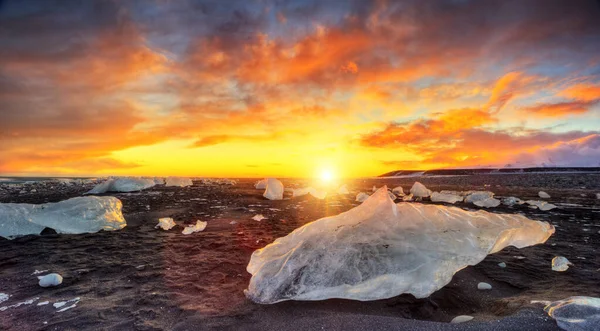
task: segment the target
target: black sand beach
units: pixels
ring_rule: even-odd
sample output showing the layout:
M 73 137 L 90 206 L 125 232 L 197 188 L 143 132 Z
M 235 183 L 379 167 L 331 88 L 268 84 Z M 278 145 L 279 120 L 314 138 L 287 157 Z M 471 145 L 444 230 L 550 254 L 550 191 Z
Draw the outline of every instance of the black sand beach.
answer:
M 240 180 L 237 185 L 204 185 L 196 181 L 192 187 L 178 188 L 159 186 L 137 193 L 105 194 L 117 197 L 122 201 L 127 227 L 119 231 L 77 235 L 58 235 L 46 230 L 41 236 L 28 236 L 10 240 L 0 239 L 0 292 L 11 295 L 0 307 L 38 298 L 33 303 L 0 311 L 0 329 L 5 330 L 417 330 L 559 330 L 555 322 L 543 312 L 543 304 L 530 303 L 536 300 L 557 300 L 576 295 L 600 296 L 600 258 L 600 201 L 595 197 L 600 191 L 600 174 L 506 174 L 468 176 L 370 179 L 345 181 L 352 194 L 331 196 L 322 201 L 308 196 L 278 201 L 267 200 L 253 186 L 255 180 Z M 252 253 L 307 222 L 348 210 L 357 204 L 354 200 L 358 191 L 370 192 L 373 185 L 393 187 L 401 184 L 406 192 L 416 179 L 432 190 L 491 190 L 498 196 L 514 196 L 523 199 L 538 199 L 537 192 L 543 190 L 552 195 L 548 201 L 560 207 L 550 211 L 533 210 L 526 205 L 487 209 L 499 213 L 521 213 L 532 219 L 550 222 L 556 226 L 556 233 L 544 244 L 520 249 L 508 248 L 489 256 L 479 264 L 462 270 L 455 275 L 452 282 L 426 299 L 416 299 L 409 295 L 369 302 L 330 300 L 315 302 L 286 302 L 270 305 L 258 305 L 246 299 L 243 293 L 250 279 L 246 266 Z M 5 186 L 0 190 L 0 202 L 37 203 L 54 202 L 78 196 L 90 189 L 90 185 L 58 185 L 51 189 L 47 186 L 32 184 L 25 194 Z M 64 281 L 60 286 L 48 288 L 39 287 L 34 270 L 48 270 L 62 274 Z M 565 272 L 551 271 L 551 259 L 557 255 L 565 256 L 575 265 Z M 180 233 L 183 227 L 199 220 L 208 221 L 206 231 L 185 236 Z M 159 217 L 172 217 L 179 225 L 168 231 L 154 228 Z M 76 307 L 59 313 L 51 303 L 81 298 Z M 473 321 L 461 324 L 447 323 L 458 314 L 475 316 Z M 286 187 L 302 187 L 305 181 L 282 179 Z M 486 282 L 494 286 L 491 291 L 477 291 L 477 282 Z M 462 209 L 479 209 L 472 204 L 456 203 Z M 267 219 L 257 222 L 250 218 L 256 214 L 263 214 Z M 506 262 L 506 268 L 498 267 L 499 262 Z M 36 306 L 46 300 L 51 304 Z

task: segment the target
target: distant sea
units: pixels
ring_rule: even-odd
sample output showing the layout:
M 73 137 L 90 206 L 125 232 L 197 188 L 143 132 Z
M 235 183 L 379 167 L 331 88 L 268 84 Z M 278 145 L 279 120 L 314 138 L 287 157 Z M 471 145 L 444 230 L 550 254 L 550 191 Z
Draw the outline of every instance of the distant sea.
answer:
M 0 177 L 0 184 L 17 184 L 32 183 L 50 181 L 70 180 L 83 179 L 89 179 L 95 177 Z

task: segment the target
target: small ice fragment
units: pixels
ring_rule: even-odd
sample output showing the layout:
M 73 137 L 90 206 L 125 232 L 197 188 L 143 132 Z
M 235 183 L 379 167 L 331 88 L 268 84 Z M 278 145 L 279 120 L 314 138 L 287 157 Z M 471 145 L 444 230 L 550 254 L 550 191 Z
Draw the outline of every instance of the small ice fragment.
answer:
M 173 176 L 166 178 L 165 184 L 167 184 L 164 186 L 171 187 L 185 187 L 192 186 L 193 184 L 191 179 L 190 178 L 180 177 L 171 177 Z
M 600 200 L 600 193 L 596 193 L 596 198 Z
M 547 211 L 552 209 L 557 208 L 557 206 L 553 204 L 548 203 L 544 201 L 530 200 L 528 200 L 525 202 L 531 206 L 535 206 L 539 208 L 539 209 L 543 211 Z
M 228 224 L 233 225 L 234 225 L 238 223 L 237 221 L 232 221 Z
M 451 324 L 456 324 L 460 323 L 467 322 L 473 319 L 474 317 L 467 315 L 459 315 L 461 316 L 456 316 L 456 317 L 452 319 Z
M 468 203 L 473 203 L 491 198 L 493 198 L 494 194 L 493 192 L 487 191 L 468 191 L 466 195 L 465 202 Z
M 0 291 L 0 303 L 1 303 L 8 300 L 10 296 L 11 295 L 9 295 L 5 293 L 1 293 Z
M 506 267 L 506 263 L 505 262 L 502 262 L 498 263 L 498 266 L 501 268 L 505 268 Z
M 547 199 L 551 197 L 549 194 L 543 191 L 539 191 L 538 194 L 539 197 L 545 199 Z
M 36 269 L 31 275 L 35 275 L 43 273 L 48 272 L 48 270 L 41 270 L 41 271 Z
M 255 185 L 254 185 L 256 189 L 266 189 L 267 181 L 268 180 L 264 179 L 262 180 L 261 180 L 255 183 Z
M 403 196 L 402 199 L 402 201 L 406 202 L 411 201 L 412 201 L 413 197 L 413 196 L 412 192 L 411 194 Z
M 557 256 L 552 259 L 552 270 L 555 271 L 561 272 L 566 271 L 569 267 L 569 265 L 572 266 L 574 265 L 566 258 L 562 256 Z
M 363 192 L 361 192 L 357 194 L 356 199 L 357 202 L 363 202 L 369 198 L 369 195 Z
M 47 275 L 39 277 L 39 286 L 44 287 L 49 287 L 56 286 L 61 284 L 63 280 L 62 276 L 56 273 L 52 273 Z
M 42 301 L 44 302 L 40 302 L 36 305 L 38 306 L 41 306 L 49 304 L 49 301 Z
M 491 290 L 492 288 L 492 286 L 488 283 L 484 282 L 480 282 L 479 284 L 478 282 L 477 288 L 480 290 Z
M 265 192 L 263 194 L 264 197 L 270 200 L 282 200 L 283 198 L 284 187 L 282 183 L 278 180 L 274 178 L 268 178 L 267 180 Z
M 393 187 L 392 192 L 398 196 L 404 196 L 405 194 L 402 187 L 400 186 L 398 186 L 394 188 Z
M 397 199 L 397 196 L 393 193 L 389 191 L 388 190 L 388 194 L 391 200 L 393 201 Z
M 173 219 L 174 218 L 170 218 L 166 217 L 168 218 L 161 218 L 160 217 L 159 222 L 155 227 L 155 228 L 159 227 L 166 231 L 167 230 L 169 230 L 175 226 L 176 224 Z
M 477 206 L 487 208 L 500 206 L 501 201 L 492 197 L 491 197 L 483 200 L 478 200 L 474 202 L 473 203 Z
M 448 203 L 453 204 L 456 202 L 462 202 L 464 198 L 458 195 L 457 195 L 446 193 L 433 192 L 431 195 L 431 201 L 436 202 L 444 202 Z
M 252 218 L 253 220 L 261 222 L 260 221 L 267 218 L 265 217 L 261 214 L 258 214 L 253 217 Z
M 502 200 L 502 204 L 509 206 L 516 205 L 514 204 L 518 204 L 520 205 L 524 203 L 525 202 L 520 199 L 515 197 L 507 197 L 503 199 Z
M 198 222 L 194 225 L 186 226 L 182 232 L 182 234 L 187 235 L 193 233 L 202 231 L 206 228 L 207 224 L 207 222 L 203 222 L 199 220 L 196 221 Z
M 60 301 L 62 302 L 57 302 L 53 304 L 54 308 L 59 308 L 64 306 L 64 304 L 65 306 L 67 302 L 65 301 Z
M 375 192 L 377 190 L 376 186 L 373 186 L 372 188 L 372 192 Z
M 39 297 L 37 297 L 24 301 L 8 306 L 4 306 L 0 307 L 0 312 L 5 311 L 8 309 L 16 308 L 21 306 L 24 305 L 29 305 L 38 300 L 39 300 Z
M 415 197 L 419 197 L 423 198 L 424 197 L 428 197 L 431 195 L 432 191 L 426 188 L 424 185 L 417 181 L 418 182 L 415 182 L 410 190 L 410 193 Z

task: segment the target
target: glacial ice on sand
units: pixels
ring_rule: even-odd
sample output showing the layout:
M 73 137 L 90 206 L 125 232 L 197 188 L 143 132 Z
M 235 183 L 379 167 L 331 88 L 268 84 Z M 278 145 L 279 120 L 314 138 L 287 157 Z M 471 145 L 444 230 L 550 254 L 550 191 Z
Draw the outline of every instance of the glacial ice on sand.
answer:
M 166 217 L 168 218 L 161 218 L 158 220 L 159 222 L 155 227 L 155 228 L 159 227 L 166 231 L 169 230 L 175 226 L 176 224 L 173 219 L 174 218 L 170 218 Z
M 264 197 L 270 200 L 282 200 L 283 198 L 284 187 L 282 183 L 278 180 L 274 178 L 268 178 L 266 182 L 266 186 L 265 191 L 263 194 Z
M 532 200 L 527 200 L 526 203 L 530 205 L 535 206 L 541 210 L 543 211 L 547 211 L 552 209 L 557 208 L 557 206 L 553 204 L 544 201 Z
M 414 197 L 418 197 L 422 198 L 424 197 L 428 197 L 431 195 L 432 191 L 428 189 L 422 184 L 419 182 L 415 182 L 410 190 L 410 192 Z
M 462 196 L 449 193 L 443 193 L 433 192 L 430 197 L 431 201 L 436 202 L 444 202 L 448 203 L 453 204 L 457 202 L 462 202 L 464 198 Z
M 202 231 L 206 228 L 207 224 L 207 222 L 202 222 L 204 221 L 197 220 L 196 224 L 194 225 L 186 226 L 182 232 L 182 234 L 187 235 L 197 232 L 201 232 Z
M 500 205 L 501 201 L 492 197 L 481 200 L 479 200 L 472 202 L 477 206 L 486 208 L 495 207 L 496 207 Z
M 357 194 L 356 199 L 355 201 L 359 202 L 363 203 L 362 202 L 366 201 L 369 197 L 369 195 L 363 192 L 361 192 Z
M 518 198 L 514 197 L 507 197 L 503 199 L 502 200 L 502 204 L 506 205 L 507 206 L 512 206 L 516 204 L 520 204 L 519 205 L 526 203 L 525 202 Z
M 56 286 L 61 284 L 63 280 L 63 278 L 60 274 L 54 273 L 52 273 L 47 275 L 38 277 L 39 281 L 39 286 L 44 287 L 49 287 Z
M 32 234 L 39 235 L 45 227 L 52 228 L 58 233 L 76 234 L 97 232 L 101 230 L 117 230 L 127 226 L 121 211 L 123 205 L 119 199 L 112 197 L 77 197 L 55 203 L 49 203 L 36 205 L 32 204 L 24 204 L 4 203 L 0 204 L 0 236 L 11 239 L 17 236 Z
M 323 199 L 327 196 L 327 192 L 325 191 L 320 191 L 312 187 L 307 187 L 305 188 L 291 189 L 292 193 L 292 197 L 294 198 L 302 196 L 309 194 L 314 197 L 318 199 Z
M 192 180 L 190 178 L 180 177 L 174 177 L 170 176 L 172 177 L 167 177 L 165 182 L 165 186 L 170 187 L 185 187 L 192 186 L 193 184 Z
M 553 302 L 548 305 L 543 309 L 548 313 L 548 315 L 556 320 L 557 324 L 561 329 L 569 331 L 595 331 L 599 330 L 600 324 L 600 298 L 583 296 L 574 296 L 566 299 Z
M 393 187 L 392 192 L 395 194 L 400 197 L 404 196 L 405 194 L 403 190 L 402 186 L 398 186 L 394 188 Z
M 467 193 L 465 200 L 466 203 L 475 203 L 476 201 L 480 201 L 485 200 L 491 198 L 493 198 L 494 194 L 493 192 L 487 191 L 471 191 L 469 192 L 464 192 Z
M 154 179 L 142 178 L 127 177 L 123 178 L 109 179 L 97 185 L 91 190 L 84 194 L 99 194 L 109 192 L 131 192 L 140 191 L 152 187 L 156 185 Z
M 547 199 L 552 197 L 547 193 L 543 191 L 539 191 L 538 194 L 539 197 L 542 198 Z
M 254 184 L 256 185 L 254 185 L 256 189 L 266 189 L 267 181 L 267 179 L 262 179 L 264 180 L 259 180 L 259 181 Z
M 246 294 L 254 302 L 266 304 L 289 300 L 322 300 L 330 298 L 341 298 L 365 301 L 389 298 L 404 293 L 409 293 L 418 298 L 425 298 L 451 281 L 453 274 L 469 265 L 476 265 L 489 254 L 496 252 L 510 245 L 520 248 L 545 242 L 554 232 L 553 226 L 545 222 L 533 221 L 521 215 L 503 215 L 480 211 L 472 212 L 453 207 L 412 203 L 393 203 L 389 197 L 385 185 L 362 204 L 346 212 L 309 223 L 253 253 L 246 270 L 252 275 Z
M 555 271 L 562 272 L 568 270 L 569 266 L 573 265 L 568 259 L 562 256 L 557 256 L 552 259 L 552 270 Z
M 473 316 L 465 315 L 459 315 L 452 319 L 450 323 L 453 324 L 455 324 L 467 322 L 471 320 L 473 320 L 474 317 Z

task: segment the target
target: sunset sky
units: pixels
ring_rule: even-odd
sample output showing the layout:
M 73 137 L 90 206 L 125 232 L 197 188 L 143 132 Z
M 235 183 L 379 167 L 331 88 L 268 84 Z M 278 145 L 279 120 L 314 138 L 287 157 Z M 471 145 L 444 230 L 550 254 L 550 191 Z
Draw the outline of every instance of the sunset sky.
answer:
M 6 175 L 162 175 L 242 177 L 310 177 L 326 169 L 343 178 L 378 175 L 392 170 L 500 166 L 600 166 L 600 3 L 594 0 L 442 1 L 265 1 L 189 1 L 181 0 L 115 1 L 20 1 L 0 1 L 0 173 Z

